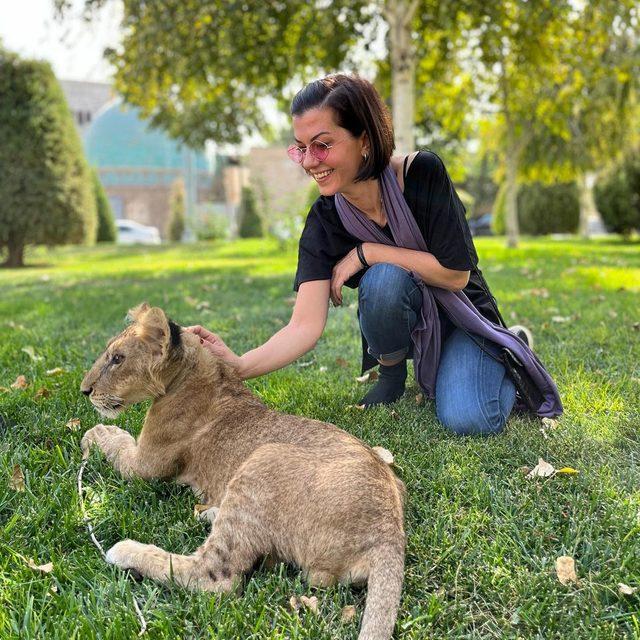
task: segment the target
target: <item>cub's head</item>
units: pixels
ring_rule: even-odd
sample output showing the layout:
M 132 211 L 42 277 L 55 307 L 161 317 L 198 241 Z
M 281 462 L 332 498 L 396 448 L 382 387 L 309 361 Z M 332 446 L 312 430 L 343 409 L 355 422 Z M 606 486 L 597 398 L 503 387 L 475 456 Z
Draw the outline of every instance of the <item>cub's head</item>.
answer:
M 99 413 L 108 418 L 114 418 L 127 406 L 160 395 L 164 393 L 163 373 L 167 366 L 181 350 L 181 328 L 169 320 L 161 309 L 144 303 L 129 311 L 128 317 L 132 322 L 123 332 L 109 341 L 105 351 L 96 361 L 81 383 L 81 392 L 88 396 Z

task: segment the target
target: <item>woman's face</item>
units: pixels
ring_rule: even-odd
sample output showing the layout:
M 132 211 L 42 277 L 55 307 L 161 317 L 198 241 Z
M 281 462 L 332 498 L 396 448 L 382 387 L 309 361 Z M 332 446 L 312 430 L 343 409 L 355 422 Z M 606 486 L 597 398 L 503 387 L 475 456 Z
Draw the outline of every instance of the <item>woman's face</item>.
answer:
M 334 119 L 334 112 L 330 107 L 310 109 L 301 115 L 293 117 L 293 127 L 296 144 L 303 150 L 313 141 L 320 141 L 332 147 L 323 161 L 319 161 L 309 152 L 305 153 L 302 165 L 305 170 L 318 184 L 321 195 L 329 196 L 339 192 L 347 192 L 352 185 L 363 161 L 363 153 L 369 153 L 365 133 L 356 138 L 347 130 L 337 125 Z

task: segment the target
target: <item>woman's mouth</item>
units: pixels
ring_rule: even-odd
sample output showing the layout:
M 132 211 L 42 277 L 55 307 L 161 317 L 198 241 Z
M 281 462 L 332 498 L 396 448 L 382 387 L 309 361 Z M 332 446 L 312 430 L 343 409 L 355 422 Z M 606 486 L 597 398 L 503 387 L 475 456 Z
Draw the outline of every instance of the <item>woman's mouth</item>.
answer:
M 316 181 L 316 182 L 320 184 L 327 180 L 327 179 L 334 171 L 334 169 L 330 169 L 330 170 L 314 173 L 313 172 L 312 176 Z

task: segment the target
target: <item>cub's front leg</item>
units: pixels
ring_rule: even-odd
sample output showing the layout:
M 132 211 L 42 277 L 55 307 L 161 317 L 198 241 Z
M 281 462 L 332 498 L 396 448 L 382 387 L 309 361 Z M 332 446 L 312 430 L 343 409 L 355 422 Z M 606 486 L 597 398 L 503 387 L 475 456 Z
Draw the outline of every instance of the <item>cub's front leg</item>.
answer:
M 92 445 L 96 445 L 103 452 L 107 459 L 122 476 L 128 478 L 134 476 L 151 477 L 144 465 L 140 464 L 138 448 L 135 440 L 129 433 L 114 425 L 98 424 L 86 432 L 81 441 L 80 446 L 83 453 L 83 458 L 87 458 Z

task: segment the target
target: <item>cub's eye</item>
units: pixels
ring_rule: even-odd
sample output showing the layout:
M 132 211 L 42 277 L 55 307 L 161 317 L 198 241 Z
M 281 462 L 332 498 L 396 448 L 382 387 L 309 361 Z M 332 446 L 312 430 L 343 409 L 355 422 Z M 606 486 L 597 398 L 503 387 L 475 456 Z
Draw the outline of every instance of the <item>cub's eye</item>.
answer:
M 124 355 L 118 354 L 114 354 L 111 359 L 111 363 L 116 365 L 121 363 L 124 359 Z

